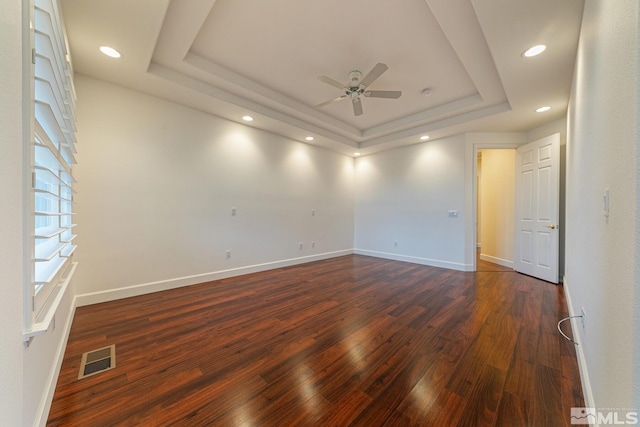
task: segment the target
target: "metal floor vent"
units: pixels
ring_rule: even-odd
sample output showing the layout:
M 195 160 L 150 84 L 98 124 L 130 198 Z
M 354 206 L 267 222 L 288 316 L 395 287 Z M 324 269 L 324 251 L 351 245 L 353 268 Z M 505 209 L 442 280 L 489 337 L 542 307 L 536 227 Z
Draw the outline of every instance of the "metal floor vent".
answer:
M 102 372 L 112 369 L 116 366 L 115 359 L 115 344 L 88 352 L 83 354 L 78 377 L 80 379 Z

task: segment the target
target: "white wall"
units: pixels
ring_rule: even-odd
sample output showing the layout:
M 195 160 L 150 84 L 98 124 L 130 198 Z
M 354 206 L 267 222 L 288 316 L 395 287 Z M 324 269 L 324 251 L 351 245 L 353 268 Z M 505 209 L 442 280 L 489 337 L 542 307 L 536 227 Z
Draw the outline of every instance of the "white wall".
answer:
M 83 76 L 77 76 L 78 108 L 78 139 L 77 196 L 78 250 L 77 293 L 90 295 L 80 299 L 81 304 L 157 290 L 167 287 L 201 282 L 228 275 L 349 253 L 353 251 L 353 158 L 208 115 L 198 111 Z M 232 206 L 238 210 L 236 216 L 231 215 Z M 226 250 L 232 251 L 230 260 L 226 258 Z
M 24 277 L 22 269 L 23 263 L 22 252 L 23 248 L 22 169 L 22 68 L 19 60 L 0 60 L 0 134 L 0 202 L 3 206 L 0 216 L 0 234 L 3 240 L 0 249 L 0 425 L 13 426 L 22 426 L 23 386 L 22 382 L 23 368 L 22 326 L 23 288 Z M 21 16 L 23 3 L 10 0 L 0 0 L 0 50 L 6 58 L 20 58 L 22 54 L 22 25 Z
M 639 162 L 638 145 L 640 138 L 638 121 L 639 89 L 639 13 L 637 0 L 618 0 L 614 1 L 586 0 L 582 28 L 568 116 L 567 155 L 566 255 L 565 288 L 570 294 L 572 312 L 578 315 L 582 306 L 587 314 L 585 331 L 575 323 L 582 345 L 577 348 L 585 360 L 594 401 L 590 403 L 600 407 L 640 407 L 638 352 L 640 343 L 638 336 L 640 306 L 639 301 L 640 267 L 639 231 L 640 207 L 638 193 Z M 610 217 L 603 216 L 603 191 L 610 188 Z
M 465 135 L 451 137 L 383 152 L 356 159 L 355 227 L 355 246 L 358 253 L 462 270 L 470 268 L 465 262 Z M 449 218 L 448 210 L 458 210 L 458 218 Z

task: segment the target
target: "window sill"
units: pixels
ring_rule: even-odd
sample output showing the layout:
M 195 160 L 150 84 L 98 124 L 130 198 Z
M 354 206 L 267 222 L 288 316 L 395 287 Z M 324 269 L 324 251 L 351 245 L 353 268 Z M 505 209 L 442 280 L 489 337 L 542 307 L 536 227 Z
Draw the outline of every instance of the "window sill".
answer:
M 37 318 L 30 330 L 23 332 L 23 341 L 28 344 L 33 337 L 44 334 L 49 330 L 56 312 L 74 274 L 77 267 L 77 262 L 72 263 L 68 274 L 58 283 L 53 291 L 50 301 Z

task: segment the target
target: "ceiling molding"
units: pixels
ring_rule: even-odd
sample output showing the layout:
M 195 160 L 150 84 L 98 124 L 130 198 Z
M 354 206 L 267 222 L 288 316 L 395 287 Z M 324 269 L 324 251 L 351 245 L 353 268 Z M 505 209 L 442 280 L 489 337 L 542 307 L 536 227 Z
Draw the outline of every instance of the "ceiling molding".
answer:
M 389 142 L 427 133 L 432 131 L 491 116 L 510 111 L 512 109 L 507 102 L 482 108 L 462 114 L 460 114 L 424 125 L 415 127 L 410 129 L 385 136 L 369 140 L 360 144 L 360 148 L 366 148 Z
M 157 77 L 168 80 L 183 87 L 247 109 L 272 119 L 287 123 L 334 140 L 351 147 L 358 148 L 359 144 L 349 139 L 309 123 L 278 112 L 254 102 L 240 97 L 236 95 L 218 88 L 214 87 L 203 82 L 158 64 L 152 64 L 149 68 L 149 73 Z
M 210 74 L 233 84 L 244 89 L 266 98 L 281 105 L 291 110 L 288 114 L 295 114 L 295 111 L 320 120 L 327 124 L 345 131 L 354 138 L 358 138 L 362 137 L 362 131 L 345 123 L 291 98 L 230 70 L 218 64 L 212 62 L 193 53 L 188 53 L 185 58 L 184 62 Z
M 182 1 L 171 1 L 167 10 L 155 48 L 153 52 L 152 61 L 153 62 L 165 65 L 182 61 L 190 50 L 192 44 L 201 28 L 216 2 L 216 0 L 189 0 L 188 2 Z
M 363 132 L 363 136 L 367 137 L 372 136 L 376 136 L 388 131 L 396 130 L 399 128 L 410 126 L 416 126 L 416 123 L 421 123 L 442 115 L 459 111 L 467 107 L 477 106 L 483 102 L 482 98 L 478 93 L 471 96 L 440 105 L 434 108 L 406 116 L 402 118 L 373 127 L 368 129 Z
M 255 3 L 245 0 L 109 0 L 61 0 L 75 71 L 240 123 L 243 113 L 260 118 L 249 125 L 304 142 L 306 136 L 315 136 L 313 144 L 351 155 L 356 147 L 364 154 L 418 142 L 417 136 L 428 133 L 435 139 L 461 132 L 488 131 L 525 131 L 565 116 L 579 34 L 583 1 L 559 2 L 555 0 L 409 0 L 400 7 L 381 0 L 344 0 L 360 12 L 346 23 L 340 10 L 332 6 L 340 1 L 288 3 L 284 0 Z M 315 79 L 323 74 L 344 82 L 353 66 L 366 72 L 378 62 L 386 63 L 390 69 L 371 84 L 371 90 L 403 90 L 402 98 L 390 100 L 365 99 L 363 116 L 354 116 L 348 100 L 315 108 L 316 103 L 343 93 Z M 117 62 L 98 54 L 97 45 L 111 41 L 126 54 Z M 524 60 L 520 54 L 525 48 L 541 42 L 551 45 L 540 58 Z M 553 107 L 549 113 L 537 114 L 534 110 L 542 103 Z M 430 96 L 420 95 L 425 88 L 433 89 Z M 250 4 L 254 13 L 245 13 Z
M 469 1 L 433 0 L 425 0 L 433 12 L 441 28 L 469 75 L 481 96 L 488 102 L 506 101 L 507 97 L 484 34 L 473 6 Z M 464 31 L 459 30 L 464 27 Z

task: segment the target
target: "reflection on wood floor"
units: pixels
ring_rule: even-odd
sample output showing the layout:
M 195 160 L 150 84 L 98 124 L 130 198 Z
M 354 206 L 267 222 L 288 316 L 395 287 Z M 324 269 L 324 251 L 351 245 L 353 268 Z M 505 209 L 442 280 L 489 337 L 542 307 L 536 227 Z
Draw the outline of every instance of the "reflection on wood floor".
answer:
M 356 255 L 351 255 L 78 308 L 74 319 L 47 425 L 52 426 L 391 426 L 569 426 L 571 407 L 584 407 L 574 346 L 559 335 L 555 324 L 568 314 L 562 288 L 515 272 L 464 272 Z M 82 353 L 115 343 L 117 363 L 115 368 L 78 381 L 77 377 Z

